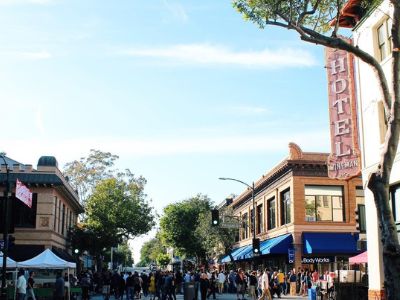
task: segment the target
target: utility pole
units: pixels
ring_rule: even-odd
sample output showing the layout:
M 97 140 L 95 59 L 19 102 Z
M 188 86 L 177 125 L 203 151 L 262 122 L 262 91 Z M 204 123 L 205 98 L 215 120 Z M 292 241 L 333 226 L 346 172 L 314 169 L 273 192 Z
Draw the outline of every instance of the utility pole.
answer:
M 9 215 L 8 211 L 9 201 L 10 186 L 9 175 L 9 169 L 3 153 L 1 153 L 0 156 L 5 164 L 6 170 L 6 183 L 5 198 L 3 204 L 3 241 L 4 245 L 3 250 L 3 257 L 2 272 L 1 291 L 1 295 L 0 295 L 2 300 L 7 300 L 7 294 L 6 277 L 8 250 L 8 239 L 9 219 Z

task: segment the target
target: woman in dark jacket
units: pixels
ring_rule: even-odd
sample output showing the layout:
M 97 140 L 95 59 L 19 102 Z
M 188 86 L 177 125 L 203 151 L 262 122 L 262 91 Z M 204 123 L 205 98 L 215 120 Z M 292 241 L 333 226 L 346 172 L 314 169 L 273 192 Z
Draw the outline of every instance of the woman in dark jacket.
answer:
M 203 273 L 202 274 L 200 280 L 200 286 L 201 300 L 206 300 L 207 296 L 207 292 L 210 286 L 210 285 L 207 274 Z
M 209 298 L 211 294 L 213 295 L 213 299 L 216 299 L 216 293 L 215 295 L 216 289 L 216 279 L 214 271 L 211 276 L 211 279 L 209 281 L 209 291 L 207 295 L 207 298 Z

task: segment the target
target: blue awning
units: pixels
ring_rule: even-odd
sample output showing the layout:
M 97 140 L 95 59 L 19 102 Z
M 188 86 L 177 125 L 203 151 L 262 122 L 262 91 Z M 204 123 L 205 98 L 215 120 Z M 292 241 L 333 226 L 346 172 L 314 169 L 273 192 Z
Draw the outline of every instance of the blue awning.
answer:
M 303 239 L 303 254 L 351 254 L 358 253 L 357 246 L 358 234 L 352 233 L 303 233 L 302 237 Z
M 231 257 L 232 257 L 234 261 L 239 260 L 240 255 L 244 253 L 245 252 L 247 252 L 247 248 L 250 246 L 251 248 L 251 245 L 247 245 L 240 247 L 233 250 L 232 250 L 231 254 L 224 257 L 221 261 L 221 263 L 227 263 L 232 261 Z
M 293 238 L 291 234 L 287 234 L 280 236 L 262 241 L 260 244 L 260 255 L 277 254 L 286 254 L 288 253 L 288 249 L 293 247 L 292 242 L 293 244 Z M 249 258 L 253 257 L 252 247 L 245 255 L 245 258 Z

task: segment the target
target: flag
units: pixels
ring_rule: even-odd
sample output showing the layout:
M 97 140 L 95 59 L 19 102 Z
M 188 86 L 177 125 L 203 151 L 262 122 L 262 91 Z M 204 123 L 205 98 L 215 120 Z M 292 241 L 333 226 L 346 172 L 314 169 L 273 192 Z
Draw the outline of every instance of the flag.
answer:
M 22 182 L 17 179 L 16 186 L 16 197 L 29 207 L 31 208 L 32 206 L 32 193 Z

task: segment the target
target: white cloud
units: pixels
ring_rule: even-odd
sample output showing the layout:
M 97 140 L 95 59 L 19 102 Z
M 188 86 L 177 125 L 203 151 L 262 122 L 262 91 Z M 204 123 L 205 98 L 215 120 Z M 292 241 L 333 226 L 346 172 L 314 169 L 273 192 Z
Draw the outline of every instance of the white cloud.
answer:
M 175 3 L 171 3 L 171 2 L 167 0 L 163 0 L 162 2 L 167 9 L 172 15 L 175 18 L 183 22 L 187 22 L 189 18 L 184 8 L 181 4 Z
M 44 5 L 51 4 L 55 2 L 55 0 L 0 0 L 0 5 L 14 5 L 29 4 Z
M 150 47 L 135 47 L 119 51 L 119 54 L 135 57 L 144 57 L 165 60 L 180 63 L 185 63 L 203 65 L 232 65 L 246 67 L 261 68 L 302 67 L 308 67 L 316 65 L 316 59 L 308 52 L 304 50 L 287 48 L 274 50 L 266 49 L 259 51 L 234 51 L 226 47 L 207 44 L 182 44 L 158 48 Z
M 2 149 L 8 153 L 10 157 L 25 163 L 34 163 L 41 155 L 55 155 L 62 165 L 67 162 L 80 157 L 91 149 L 99 149 L 126 157 L 138 157 L 165 156 L 195 154 L 216 155 L 233 153 L 242 154 L 282 152 L 287 153 L 287 144 L 292 141 L 298 143 L 303 149 L 313 151 L 324 151 L 324 149 L 329 149 L 329 133 L 324 131 L 312 131 L 314 132 L 296 133 L 281 133 L 273 135 L 250 135 L 201 137 L 195 138 L 191 137 L 183 138 L 155 138 L 143 139 L 104 137 L 92 138 L 51 140 L 43 138 L 29 138 L 8 140 L 4 141 L 4 148 Z M 29 154 L 26 150 L 27 145 L 29 145 Z
M 30 60 L 43 60 L 48 59 L 52 57 L 51 53 L 45 50 L 37 51 L 15 51 L 11 50 L 9 51 L 0 51 L 0 56 L 3 58 L 19 59 Z

